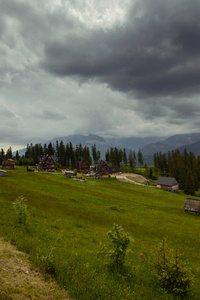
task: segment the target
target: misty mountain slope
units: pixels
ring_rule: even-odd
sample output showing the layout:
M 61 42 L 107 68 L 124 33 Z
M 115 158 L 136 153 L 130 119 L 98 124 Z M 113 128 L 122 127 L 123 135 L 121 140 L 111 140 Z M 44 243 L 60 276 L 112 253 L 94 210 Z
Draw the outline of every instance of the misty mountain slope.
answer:
M 97 135 L 95 135 L 89 134 L 88 136 L 80 135 L 76 134 L 78 135 L 70 135 L 68 136 L 55 138 L 50 141 L 51 143 L 55 144 L 57 140 L 58 142 L 63 141 L 65 145 L 66 144 L 71 142 L 73 146 L 75 146 L 81 144 L 85 146 L 86 145 L 95 145 L 93 144 L 100 145 L 106 145 L 107 143 L 105 139 Z
M 177 148 L 184 145 L 190 145 L 195 143 L 199 141 L 200 141 L 200 133 L 194 133 L 192 134 L 184 134 L 174 135 L 168 138 L 163 141 L 166 144 L 168 144 L 173 146 Z
M 148 156 L 158 152 L 166 153 L 169 151 L 174 150 L 180 147 L 190 145 L 200 141 L 200 133 L 194 133 L 192 134 L 181 134 L 175 135 L 163 140 L 162 142 L 155 143 L 151 143 L 145 146 L 141 149 L 144 156 Z
M 187 151 L 187 152 L 191 152 L 194 153 L 195 157 L 196 156 L 200 155 L 200 141 L 199 141 L 195 143 L 190 145 L 185 145 L 178 148 L 180 152 L 183 152 L 185 148 Z
M 144 156 L 153 155 L 155 153 L 160 152 L 164 153 L 170 151 L 174 149 L 175 148 L 171 145 L 160 142 L 156 143 L 152 143 L 147 145 L 141 149 L 142 152 Z

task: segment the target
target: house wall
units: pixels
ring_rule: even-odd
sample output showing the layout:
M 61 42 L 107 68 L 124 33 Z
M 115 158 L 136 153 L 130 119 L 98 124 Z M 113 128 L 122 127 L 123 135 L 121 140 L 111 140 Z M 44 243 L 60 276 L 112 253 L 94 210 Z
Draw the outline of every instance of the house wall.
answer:
M 157 185 L 157 189 L 158 188 L 166 190 L 175 192 L 179 190 L 179 186 L 178 185 L 172 186 L 161 185 Z
M 15 165 L 4 165 L 3 164 L 2 169 L 14 169 L 15 167 Z

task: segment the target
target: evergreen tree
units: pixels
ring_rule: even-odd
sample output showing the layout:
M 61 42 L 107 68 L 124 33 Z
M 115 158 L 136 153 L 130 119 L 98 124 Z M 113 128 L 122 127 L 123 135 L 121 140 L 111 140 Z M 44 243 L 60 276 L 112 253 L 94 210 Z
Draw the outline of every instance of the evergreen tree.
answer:
M 123 152 L 123 161 L 124 165 L 127 165 L 128 162 L 126 150 L 124 147 Z
M 97 152 L 96 145 L 95 143 L 92 147 L 92 155 L 94 164 L 98 161 L 98 157 Z
M 15 160 L 19 161 L 20 158 L 19 153 L 20 152 L 16 151 Z
M 6 153 L 6 158 L 8 159 L 12 159 L 12 149 L 13 148 L 9 147 Z
M 46 154 L 50 155 L 54 155 L 55 150 L 54 149 L 52 144 L 51 141 L 48 145 L 48 153 Z
M 141 151 L 141 149 L 139 149 L 137 155 L 138 160 L 140 167 L 143 165 L 143 155 Z
M 184 189 L 184 193 L 190 195 L 195 195 L 195 183 L 194 178 L 192 174 L 191 170 L 188 170 L 186 179 Z
M 110 152 L 108 148 L 105 155 L 105 159 L 108 165 L 109 163 L 110 165 L 111 160 L 110 159 Z
M 5 153 L 3 147 L 0 152 L 0 163 L 1 165 L 4 159 L 5 155 Z

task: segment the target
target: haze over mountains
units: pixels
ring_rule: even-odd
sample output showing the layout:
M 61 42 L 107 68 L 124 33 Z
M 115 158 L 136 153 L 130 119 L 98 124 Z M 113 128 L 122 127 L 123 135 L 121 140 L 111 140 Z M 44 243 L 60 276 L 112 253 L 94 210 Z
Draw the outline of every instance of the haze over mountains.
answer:
M 101 151 L 101 157 L 103 160 L 107 149 L 114 147 L 121 148 L 121 149 L 125 148 L 128 150 L 134 150 L 136 153 L 140 148 L 144 157 L 144 161 L 148 164 L 152 164 L 153 160 L 153 154 L 159 152 L 166 153 L 169 151 L 178 149 L 182 152 L 185 148 L 189 152 L 193 152 L 196 156 L 200 154 L 200 133 L 193 133 L 191 134 L 179 134 L 171 136 L 167 138 L 157 137 L 140 137 L 118 138 L 104 138 L 97 135 L 91 134 L 87 136 L 83 135 L 72 135 L 61 137 L 55 138 L 51 140 L 46 142 L 47 146 L 50 142 L 55 145 L 57 140 L 59 143 L 61 140 L 66 144 L 71 142 L 74 147 L 77 145 L 82 144 L 82 146 L 88 146 L 90 149 L 95 143 L 97 148 L 97 149 Z M 18 151 L 20 155 L 24 154 L 26 149 L 22 149 Z

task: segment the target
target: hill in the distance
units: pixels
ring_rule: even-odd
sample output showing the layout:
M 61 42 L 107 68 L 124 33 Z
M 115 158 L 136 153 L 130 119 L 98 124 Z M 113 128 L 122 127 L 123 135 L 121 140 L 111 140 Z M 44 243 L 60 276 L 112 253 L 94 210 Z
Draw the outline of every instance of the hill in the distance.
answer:
M 104 159 L 106 151 L 112 147 L 115 147 L 123 149 L 124 148 L 128 150 L 133 150 L 137 153 L 138 150 L 141 149 L 144 157 L 144 161 L 148 164 L 152 164 L 153 160 L 153 154 L 158 152 L 165 153 L 173 150 L 180 149 L 181 152 L 186 148 L 188 152 L 191 151 L 196 155 L 200 155 L 200 133 L 194 133 L 190 134 L 180 134 L 172 136 L 167 138 L 157 137 L 139 137 L 117 138 L 104 138 L 97 135 L 92 134 L 86 135 L 71 135 L 60 137 L 55 138 L 46 142 L 47 146 L 50 142 L 55 145 L 57 140 L 58 142 L 62 141 L 66 144 L 71 142 L 74 148 L 77 145 L 82 144 L 83 147 L 87 145 L 90 149 L 95 144 L 97 148 L 101 153 L 101 158 Z M 19 150 L 19 154 L 22 155 L 25 153 L 26 149 Z

